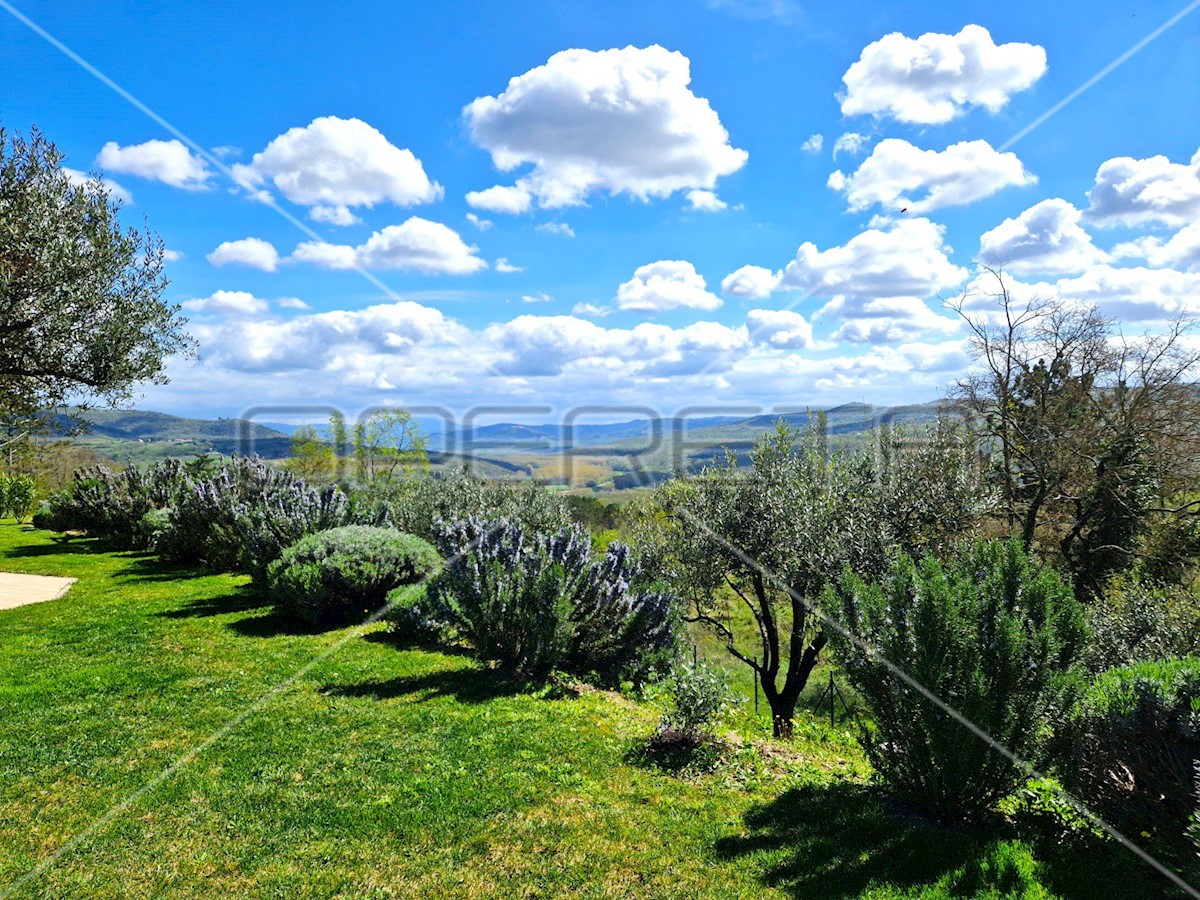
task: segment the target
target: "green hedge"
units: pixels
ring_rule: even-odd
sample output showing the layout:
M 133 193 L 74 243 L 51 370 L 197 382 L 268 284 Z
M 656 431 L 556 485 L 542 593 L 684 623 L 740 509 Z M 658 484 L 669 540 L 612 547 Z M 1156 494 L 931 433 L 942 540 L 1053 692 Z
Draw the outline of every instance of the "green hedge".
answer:
M 402 585 L 416 583 L 435 571 L 441 561 L 437 551 L 421 538 L 392 529 L 366 526 L 345 526 L 309 535 L 285 550 L 281 558 L 271 565 L 268 572 L 268 583 L 280 611 L 314 624 L 333 624 L 363 619 L 383 606 L 390 591 Z

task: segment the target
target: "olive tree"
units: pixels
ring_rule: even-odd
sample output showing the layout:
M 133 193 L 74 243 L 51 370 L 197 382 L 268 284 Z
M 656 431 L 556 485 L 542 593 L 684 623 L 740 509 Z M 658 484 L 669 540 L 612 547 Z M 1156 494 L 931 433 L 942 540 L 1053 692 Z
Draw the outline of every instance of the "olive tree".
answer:
M 969 459 L 947 451 L 948 433 L 934 433 L 922 449 L 908 448 L 889 438 L 885 455 L 859 451 L 826 452 L 821 421 L 802 434 L 782 424 L 753 447 L 749 467 L 739 468 L 731 454 L 724 465 L 663 485 L 656 499 L 660 515 L 641 527 L 638 541 L 690 605 L 690 620 L 710 629 L 724 641 L 728 653 L 757 672 L 772 715 L 775 736 L 790 737 L 796 705 L 829 638 L 817 603 L 827 584 L 847 569 L 871 578 L 882 573 L 898 549 L 941 547 L 947 534 L 967 532 L 980 495 L 964 472 Z M 907 454 L 926 454 L 918 464 L 902 458 Z
M 165 383 L 165 361 L 174 354 L 193 350 L 177 306 L 164 302 L 163 243 L 156 235 L 122 227 L 118 216 L 120 205 L 99 180 L 75 181 L 62 166 L 62 154 L 36 129 L 27 138 L 0 130 L 0 411 L 9 422 L 21 418 L 46 424 L 45 411 L 70 404 L 81 408 L 98 401 L 113 404 L 128 399 L 138 383 Z

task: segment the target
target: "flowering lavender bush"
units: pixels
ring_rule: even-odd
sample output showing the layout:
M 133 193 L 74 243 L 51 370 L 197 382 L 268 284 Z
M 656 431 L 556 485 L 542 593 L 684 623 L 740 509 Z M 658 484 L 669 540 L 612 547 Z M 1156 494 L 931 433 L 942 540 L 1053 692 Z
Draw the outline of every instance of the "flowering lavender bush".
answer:
M 882 584 L 870 584 L 848 573 L 827 595 L 827 606 L 836 611 L 847 633 L 835 636 L 835 644 L 848 679 L 869 705 L 871 716 L 863 729 L 863 744 L 878 776 L 903 798 L 947 818 L 966 818 L 985 812 L 1016 787 L 1023 774 L 1009 758 L 993 749 L 882 663 L 889 661 L 1016 756 L 1035 763 L 1043 760 L 1078 684 L 1075 665 L 1084 634 L 1083 612 L 1070 587 L 1051 569 L 1033 562 L 1016 542 L 981 542 L 944 566 L 930 556 L 918 563 L 902 555 Z
M 256 457 L 235 457 L 209 478 L 188 483 L 177 499 L 171 514 L 173 535 L 163 538 L 159 551 L 174 561 L 201 561 L 215 570 L 245 571 L 260 580 L 265 578 L 270 564 L 281 557 L 283 550 L 306 535 L 350 524 L 386 524 L 381 514 L 366 522 L 353 514 L 348 498 L 335 484 L 313 487 L 289 472 L 272 467 Z
M 435 530 L 435 542 L 449 561 L 429 589 L 429 615 L 455 630 L 471 643 L 483 659 L 494 660 L 510 670 L 536 676 L 560 670 L 613 682 L 622 677 L 639 679 L 671 657 L 676 641 L 677 613 L 672 596 L 651 586 L 626 547 L 614 543 L 600 560 L 593 560 L 591 542 L 583 528 L 570 527 L 549 535 L 533 535 L 504 519 L 492 522 L 471 518 L 450 524 L 440 524 Z
M 108 539 L 121 546 L 132 547 L 145 546 L 142 522 L 149 511 L 169 506 L 186 486 L 187 478 L 182 463 L 177 460 L 166 460 L 142 470 L 132 466 L 115 473 L 102 465 L 76 471 L 71 489 L 51 496 L 48 511 L 40 520 L 58 530 L 77 530 Z

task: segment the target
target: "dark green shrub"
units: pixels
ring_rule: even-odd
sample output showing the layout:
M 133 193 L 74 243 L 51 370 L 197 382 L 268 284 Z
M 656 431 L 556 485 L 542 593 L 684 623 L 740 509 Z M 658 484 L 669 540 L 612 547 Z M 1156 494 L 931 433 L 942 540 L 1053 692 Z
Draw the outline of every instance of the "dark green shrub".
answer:
M 1087 606 L 1089 636 L 1084 656 L 1086 667 L 1096 673 L 1142 661 L 1159 661 L 1184 656 L 1200 648 L 1200 599 L 1195 590 L 1176 585 L 1161 586 L 1135 579 L 1119 577 L 1110 582 L 1104 593 Z
M 57 493 L 40 502 L 31 519 L 31 524 L 36 528 L 49 531 L 64 532 L 72 529 L 63 508 L 64 493 Z
M 148 511 L 143 517 L 140 524 L 140 538 L 141 544 L 153 552 L 161 554 L 163 546 L 175 537 L 175 532 L 172 522 L 172 511 L 170 507 L 164 508 L 155 508 Z
M 597 676 L 611 684 L 623 678 L 639 680 L 669 659 L 675 645 L 678 615 L 672 596 L 651 586 L 625 546 L 613 543 L 602 558 L 594 560 L 587 532 L 577 526 L 549 535 L 532 535 L 513 523 L 469 519 L 437 528 L 437 544 L 448 562 L 429 590 L 432 619 L 450 627 L 471 643 L 482 658 L 500 663 L 504 668 L 537 677 L 559 670 L 586 677 Z
M 1073 713 L 1071 734 L 1074 758 L 1064 770 L 1069 788 L 1101 815 L 1129 833 L 1150 833 L 1168 844 L 1178 844 L 1195 809 L 1195 768 L 1200 759 L 1200 658 L 1190 657 L 1168 661 L 1140 663 L 1106 672 L 1090 686 Z
M 1076 681 L 1071 670 L 1083 639 L 1083 613 L 1069 586 L 1052 570 L 1031 560 L 1016 542 L 981 542 L 944 566 L 930 556 L 918 563 L 902 555 L 883 584 L 870 584 L 848 573 L 826 599 L 848 632 L 834 638 L 848 678 L 871 710 L 862 734 L 863 744 L 879 778 L 905 800 L 947 818 L 967 818 L 986 812 L 1021 783 L 1022 771 L 1008 758 L 987 745 L 880 662 L 887 660 L 1018 757 L 1034 763 L 1042 760 Z
M 280 610 L 314 624 L 340 623 L 362 618 L 381 607 L 395 588 L 418 582 L 435 570 L 440 560 L 437 551 L 423 539 L 388 528 L 345 526 L 309 535 L 284 551 L 281 557 L 269 566 L 268 583 Z

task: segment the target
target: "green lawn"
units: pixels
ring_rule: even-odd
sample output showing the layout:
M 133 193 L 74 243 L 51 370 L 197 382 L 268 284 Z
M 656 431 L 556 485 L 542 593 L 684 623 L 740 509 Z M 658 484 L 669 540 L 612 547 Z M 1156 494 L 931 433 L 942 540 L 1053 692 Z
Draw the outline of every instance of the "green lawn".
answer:
M 54 544 L 44 532 L 0 524 L 0 570 L 75 576 L 79 581 L 62 600 L 0 613 L 0 897 L 389 897 L 394 896 L 647 897 L 1154 896 L 1161 892 L 1126 855 L 1108 846 L 1067 857 L 1043 850 L 1040 861 L 1011 834 L 945 830 L 890 815 L 847 733 L 806 721 L 793 747 L 758 750 L 749 720 L 746 746 L 716 774 L 685 779 L 637 766 L 630 751 L 656 722 L 656 710 L 602 691 L 572 695 L 505 684 L 468 657 L 396 647 L 382 629 L 305 632 L 275 618 L 242 578 L 166 569 L 145 555 L 107 552 L 90 541 Z

